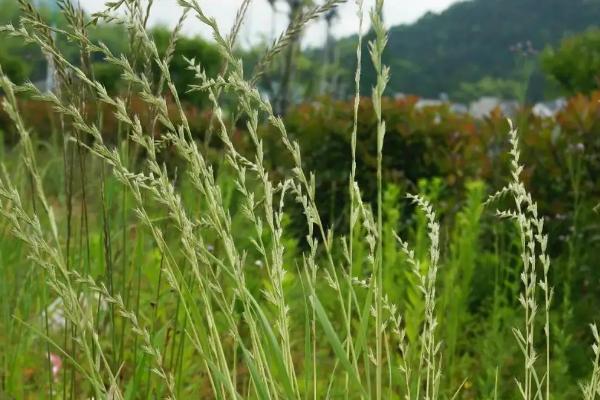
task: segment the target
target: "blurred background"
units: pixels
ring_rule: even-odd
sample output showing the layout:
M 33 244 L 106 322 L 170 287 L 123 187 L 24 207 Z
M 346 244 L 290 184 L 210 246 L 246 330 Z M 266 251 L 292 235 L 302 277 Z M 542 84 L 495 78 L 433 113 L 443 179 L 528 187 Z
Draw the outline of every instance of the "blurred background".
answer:
M 386 1 L 383 18 L 390 31 L 383 62 L 390 67 L 391 79 L 386 89 L 384 106 L 388 129 L 385 162 L 389 181 L 415 186 L 418 179 L 444 178 L 447 189 L 461 191 L 466 180 L 485 179 L 492 185 L 501 184 L 507 116 L 514 119 L 526 143 L 525 155 L 531 155 L 528 177 L 538 183 L 531 189 L 546 200 L 543 204 L 556 215 L 566 212 L 572 199 L 559 199 L 558 193 L 569 193 L 574 175 L 565 172 L 578 166 L 577 184 L 587 189 L 591 203 L 598 198 L 598 170 L 600 74 L 600 0 L 474 0 L 431 0 L 423 1 Z M 349 139 L 359 23 L 355 1 L 348 1 L 311 23 L 273 61 L 256 82 L 260 92 L 284 118 L 291 133 L 301 142 L 308 164 L 319 171 L 327 204 L 342 202 L 346 195 L 335 188 L 344 186 L 349 163 Z M 171 67 L 172 76 L 189 112 L 194 133 L 209 148 L 220 151 L 208 128 L 211 114 L 204 94 L 187 90 L 195 81 L 184 58 L 196 59 L 210 76 L 217 76 L 225 64 L 206 27 L 196 18 L 190 15 L 183 23 L 183 37 L 178 41 Z M 254 0 L 235 43 L 248 77 L 253 75 L 264 51 L 300 15 L 321 3 L 315 0 Z M 38 48 L 5 35 L 0 43 L 0 65 L 17 84 L 29 80 L 42 89 L 55 90 L 55 70 Z M 372 35 L 368 17 L 364 19 L 361 93 L 364 97 L 360 111 L 359 136 L 364 154 L 358 155 L 367 195 L 372 171 L 373 122 L 369 97 L 376 78 L 366 46 Z M 183 13 L 175 0 L 156 0 L 147 23 L 160 52 L 165 53 L 171 32 Z M 91 40 L 104 43 L 116 54 L 129 54 L 127 27 L 117 23 L 89 25 Z M 106 62 L 100 54 L 91 54 L 95 77 L 114 95 L 125 90 L 118 67 Z M 55 128 L 50 111 L 36 101 L 24 101 L 23 110 L 40 138 L 51 137 Z M 236 0 L 202 1 L 206 14 L 215 17 L 223 33 L 229 32 L 240 2 Z M 58 28 L 66 24 L 60 11 L 61 0 L 34 0 L 45 18 Z M 0 0 L 0 24 L 19 23 L 19 1 Z M 285 166 L 286 160 L 278 160 L 278 139 L 270 140 L 269 127 L 265 125 L 265 141 L 273 168 Z M 71 62 L 79 64 L 79 50 L 62 35 L 55 39 Z M 0 113 L 0 128 L 7 143 L 15 142 L 14 130 L 5 114 Z M 83 0 L 77 3 L 90 17 L 103 8 L 103 1 Z M 115 137 L 116 123 L 108 112 L 102 128 L 107 137 Z M 243 121 L 238 121 L 236 139 L 245 140 Z M 222 100 L 229 117 L 236 112 L 226 96 Z M 147 75 L 157 75 L 155 67 L 148 61 Z M 371 0 L 364 2 L 365 12 L 371 4 Z M 581 159 L 581 167 L 571 158 Z
M 392 74 L 382 106 L 387 128 L 383 153 L 386 237 L 393 243 L 395 229 L 418 244 L 419 255 L 427 256 L 426 220 L 403 200 L 403 194 L 421 192 L 434 203 L 444 227 L 442 249 L 447 267 L 442 284 L 446 289 L 440 315 L 457 315 L 456 324 L 447 329 L 456 346 L 449 356 L 448 387 L 458 387 L 466 374 L 474 377 L 465 388 L 464 398 L 483 398 L 493 391 L 497 374 L 510 377 L 521 356 L 509 328 L 521 322 L 517 299 L 520 269 L 514 229 L 500 226 L 495 216 L 483 213 L 481 204 L 486 195 L 504 186 L 509 178 L 508 116 L 520 131 L 525 183 L 539 203 L 550 237 L 551 272 L 557 295 L 552 317 L 556 323 L 553 374 L 559 399 L 579 398 L 577 382 L 589 372 L 590 335 L 587 324 L 593 321 L 600 306 L 600 56 L 600 0 L 386 0 L 384 19 L 390 38 L 382 60 Z M 300 143 L 305 169 L 316 171 L 317 201 L 327 227 L 338 233 L 347 227 L 348 187 L 358 24 L 355 1 L 350 0 L 307 26 L 286 50 L 279 53 L 257 81 L 258 89 L 284 120 L 290 136 Z M 212 109 L 204 93 L 187 91 L 196 81 L 184 58 L 194 59 L 214 78 L 224 69 L 224 61 L 208 31 L 192 14 L 186 20 L 170 68 L 195 137 L 218 168 L 225 152 L 211 129 Z M 235 46 L 247 76 L 253 76 L 265 50 L 301 14 L 323 2 L 319 0 L 254 0 Z M 373 35 L 366 15 L 363 29 L 364 39 L 357 153 L 357 179 L 366 201 L 375 201 L 376 121 L 370 96 L 376 78 L 366 46 Z M 51 194 L 62 196 L 62 128 L 48 105 L 23 96 L 19 107 L 49 165 L 44 175 Z M 0 38 L 0 66 L 15 83 L 30 81 L 44 90 L 58 91 L 55 69 L 39 48 L 4 34 Z M 147 24 L 161 56 L 166 52 L 171 32 L 182 14 L 176 0 L 156 0 Z M 265 163 L 272 177 L 282 178 L 291 168 L 278 133 L 264 120 L 259 129 L 265 146 Z M 90 39 L 105 43 L 114 54 L 131 54 L 127 27 L 116 23 L 89 24 Z M 114 97 L 128 91 L 120 69 L 95 52 L 92 57 L 94 75 Z M 233 99 L 223 93 L 222 106 L 237 150 L 251 154 L 253 146 Z M 204 0 L 199 2 L 207 14 L 215 17 L 223 33 L 230 29 L 241 0 Z M 13 122 L 0 110 L 0 155 L 7 160 L 18 139 Z M 397 304 L 410 304 L 406 281 L 400 272 L 391 272 L 385 288 Z M 34 0 L 45 19 L 58 29 L 67 25 L 60 11 L 62 1 Z M 20 9 L 18 0 L 0 0 L 0 25 L 18 24 Z M 304 225 L 295 226 L 300 209 L 290 211 L 291 252 L 306 247 Z M 118 143 L 118 122 L 111 112 L 103 112 L 101 128 L 107 143 Z M 66 57 L 77 66 L 80 62 L 80 49 L 60 34 L 54 38 Z M 143 101 L 135 95 L 128 99 L 131 112 L 140 115 L 145 128 L 152 125 Z M 79 0 L 89 20 L 105 6 L 103 0 Z M 233 177 L 223 168 L 220 183 L 234 194 Z M 152 80 L 160 74 L 150 59 L 143 71 Z M 401 257 L 392 244 L 385 256 L 398 264 Z M 176 165 L 167 148 L 162 161 Z M 452 313 L 456 298 L 460 299 L 461 313 Z M 249 229 L 240 216 L 239 235 Z M 167 93 L 168 108 L 177 113 Z M 364 2 L 365 11 L 373 4 L 371 0 Z
M 459 110 L 467 110 L 479 117 L 492 106 L 513 107 L 515 101 L 538 104 L 537 112 L 553 113 L 564 104 L 564 96 L 580 93 L 588 93 L 596 88 L 595 71 L 597 60 L 594 44 L 600 35 L 595 30 L 600 12 L 600 3 L 595 0 L 549 0 L 542 3 L 531 0 L 427 0 L 423 1 L 390 1 L 385 4 L 384 19 L 390 30 L 389 44 L 384 62 L 391 67 L 392 77 L 387 94 L 393 97 L 416 95 L 429 102 L 451 102 Z M 307 27 L 297 40 L 291 68 L 281 67 L 280 76 L 273 76 L 262 89 L 275 97 L 285 90 L 292 104 L 323 94 L 343 99 L 351 95 L 352 77 L 355 65 L 355 46 L 358 23 L 354 1 L 349 1 Z M 250 8 L 238 41 L 239 50 L 249 56 L 248 65 L 252 64 L 252 54 L 273 41 L 287 26 L 292 18 L 318 3 L 313 0 L 255 0 Z M 14 76 L 36 80 L 44 80 L 44 60 L 17 43 L 3 42 L 0 48 L 0 57 L 11 61 Z M 156 0 L 148 24 L 158 30 L 172 28 L 180 18 L 182 12 L 174 0 Z M 203 1 L 206 13 L 214 17 L 223 31 L 227 32 L 234 20 L 239 0 Z M 194 18 L 188 18 L 184 24 L 184 35 L 211 44 L 209 29 Z M 124 49 L 125 37 L 109 27 L 100 35 L 107 44 L 116 49 Z M 2 0 L 1 23 L 15 21 L 18 8 L 16 0 Z M 57 0 L 37 0 L 33 2 L 56 17 L 56 24 L 61 25 Z M 80 0 L 80 6 L 89 13 L 100 11 L 104 2 L 96 0 Z M 368 92 L 373 83 L 373 75 L 366 56 L 364 90 Z M 279 88 L 280 81 L 286 81 L 288 73 L 292 76 L 290 88 Z M 368 17 L 365 21 L 364 32 L 369 33 Z M 365 1 L 365 7 L 369 7 L 373 1 Z

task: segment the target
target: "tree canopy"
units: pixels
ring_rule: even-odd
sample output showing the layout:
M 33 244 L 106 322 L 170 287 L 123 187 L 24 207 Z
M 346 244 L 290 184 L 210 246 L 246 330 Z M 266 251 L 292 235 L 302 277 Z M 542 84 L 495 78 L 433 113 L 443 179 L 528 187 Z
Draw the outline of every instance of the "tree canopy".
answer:
M 198 36 L 194 37 L 181 36 L 176 43 L 175 55 L 170 64 L 172 76 L 179 93 L 183 94 L 185 100 L 199 103 L 203 96 L 198 93 L 187 93 L 187 88 L 193 79 L 193 73 L 187 70 L 187 63 L 184 58 L 195 59 L 200 62 L 210 76 L 215 75 L 219 70 L 221 63 L 221 58 L 215 46 Z M 37 82 L 44 79 L 46 74 L 46 59 L 38 49 L 25 44 L 21 40 L 13 39 L 4 34 L 0 46 L 0 64 L 7 75 L 16 82 L 22 82 L 26 80 Z M 95 42 L 103 42 L 115 55 L 123 54 L 127 56 L 131 52 L 127 29 L 119 24 L 91 24 L 88 28 L 88 33 L 91 40 Z M 95 78 L 99 80 L 111 93 L 121 89 L 121 72 L 120 68 L 106 62 L 101 54 L 91 54 Z M 0 14 L 0 25 L 13 24 L 18 26 L 20 11 L 18 3 L 13 0 L 0 0 L 0 7 L 4 10 Z M 161 55 L 165 53 L 171 37 L 171 31 L 164 27 L 155 27 L 150 31 Z M 79 50 L 61 35 L 57 35 L 57 43 L 67 58 L 76 65 L 80 62 Z M 42 9 L 43 17 L 53 25 L 61 29 L 68 26 L 61 15 Z M 157 67 L 150 71 L 153 75 L 158 75 Z
M 589 93 L 600 88 L 600 29 L 595 28 L 575 36 L 564 39 L 556 49 L 547 48 L 542 57 L 543 68 L 548 74 L 558 82 L 561 87 L 567 94 L 584 93 Z
M 541 80 L 526 81 L 531 77 L 523 75 L 523 64 L 514 49 L 518 43 L 530 43 L 532 48 L 537 50 L 556 45 L 564 38 L 583 31 L 600 22 L 600 0 L 471 0 L 457 3 L 438 14 L 428 13 L 413 24 L 393 27 L 389 33 L 389 44 L 384 56 L 384 62 L 391 67 L 392 78 L 389 85 L 389 93 L 401 92 L 436 98 L 441 93 L 447 93 L 452 98 L 469 98 L 471 85 L 501 83 L 502 90 L 527 83 L 529 87 L 528 100 L 538 100 L 548 93 L 549 85 Z M 352 71 L 355 65 L 354 47 L 357 40 L 355 36 L 340 40 L 338 45 L 342 53 L 341 65 Z M 364 57 L 363 91 L 369 92 L 375 81 L 375 74 L 370 66 L 368 57 Z M 534 74 L 540 74 L 540 69 L 536 62 Z

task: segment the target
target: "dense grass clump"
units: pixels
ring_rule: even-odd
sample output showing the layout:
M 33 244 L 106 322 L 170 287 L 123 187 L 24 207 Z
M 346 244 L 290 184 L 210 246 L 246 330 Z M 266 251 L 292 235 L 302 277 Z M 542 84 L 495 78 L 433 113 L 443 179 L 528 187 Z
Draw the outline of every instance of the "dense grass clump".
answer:
M 546 221 L 525 184 L 517 129 L 508 124 L 509 171 L 504 188 L 488 188 L 481 180 L 465 180 L 466 191 L 452 211 L 439 215 L 436 204 L 443 202 L 440 179 L 421 180 L 416 189 L 385 181 L 383 157 L 387 128 L 382 103 L 391 70 L 381 62 L 388 38 L 382 20 L 383 0 L 377 0 L 369 15 L 373 32 L 369 48 L 377 79 L 371 98 L 375 124 L 371 202 L 357 182 L 357 162 L 361 69 L 357 71 L 348 151 L 351 160 L 343 209 L 322 210 L 315 172 L 307 170 L 301 145 L 255 86 L 265 69 L 308 24 L 343 1 L 329 0 L 297 16 L 248 75 L 233 48 L 250 1 L 243 0 L 231 32 L 225 35 L 195 0 L 178 0 L 183 16 L 160 53 L 146 25 L 153 1 L 115 0 L 89 19 L 67 0 L 59 2 L 69 28 L 55 29 L 25 0 L 20 0 L 22 15 L 18 25 L 3 26 L 2 33 L 39 47 L 55 68 L 57 87 L 49 92 L 31 83 L 15 84 L 0 70 L 3 109 L 20 139 L 3 150 L 0 183 L 0 297 L 0 393 L 17 398 L 139 398 L 292 399 L 319 398 L 432 399 L 449 398 L 595 399 L 600 391 L 600 340 L 597 329 L 572 328 L 593 323 L 593 314 L 574 320 L 571 275 L 553 272 Z M 219 74 L 209 75 L 199 60 L 185 59 L 175 51 L 183 20 L 193 17 L 210 27 L 224 62 Z M 197 140 L 169 67 L 174 58 L 189 65 L 189 93 L 199 92 L 211 109 L 207 130 L 219 144 Z M 100 23 L 121 24 L 129 34 L 128 54 L 114 54 L 107 46 L 90 40 L 90 32 Z M 53 135 L 34 133 L 21 111 L 22 103 L 32 101 L 45 104 L 52 110 Z M 120 69 L 125 88 L 114 96 L 97 80 L 92 58 Z M 275 136 L 286 165 L 268 165 L 263 140 L 267 124 L 270 141 Z M 78 45 L 80 60 L 65 57 L 55 42 L 58 35 Z M 114 131 L 106 135 L 106 112 L 112 116 Z M 362 33 L 357 44 L 357 65 L 362 65 Z M 363 1 L 357 0 L 359 23 L 363 25 Z M 578 239 L 571 239 L 575 249 L 585 251 Z

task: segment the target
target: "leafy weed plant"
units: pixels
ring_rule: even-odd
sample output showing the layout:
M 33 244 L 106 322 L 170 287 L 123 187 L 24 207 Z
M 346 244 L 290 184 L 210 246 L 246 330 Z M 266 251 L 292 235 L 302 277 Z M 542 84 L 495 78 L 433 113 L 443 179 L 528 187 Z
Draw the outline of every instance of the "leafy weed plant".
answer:
M 314 173 L 304 168 L 301 147 L 255 85 L 270 62 L 290 44 L 306 24 L 336 7 L 343 0 L 329 0 L 299 15 L 273 43 L 249 76 L 233 49 L 251 0 L 243 0 L 230 33 L 225 34 L 196 0 L 178 0 L 182 15 L 162 55 L 146 28 L 153 1 L 121 0 L 107 2 L 104 10 L 88 18 L 68 0 L 59 1 L 67 28 L 54 28 L 25 0 L 19 0 L 22 14 L 19 24 L 2 27 L 2 33 L 39 47 L 56 69 L 57 89 L 49 93 L 30 83 L 15 85 L 0 71 L 4 108 L 19 135 L 18 159 L 6 161 L 0 180 L 0 210 L 2 214 L 2 327 L 2 391 L 20 399 L 31 393 L 50 398 L 132 399 L 136 398 L 295 399 L 322 398 L 433 399 L 462 397 L 474 377 L 465 376 L 459 385 L 452 378 L 462 372 L 452 366 L 461 355 L 461 331 L 467 323 L 468 298 L 474 282 L 483 208 L 497 202 L 511 204 L 496 213 L 516 226 L 522 321 L 512 329 L 523 360 L 511 397 L 549 400 L 552 396 L 552 302 L 551 269 L 543 218 L 522 181 L 517 131 L 510 127 L 511 180 L 484 204 L 482 183 L 470 185 L 467 205 L 459 215 L 448 257 L 439 218 L 431 198 L 423 194 L 406 195 L 419 217 L 416 250 L 401 233 L 402 218 L 395 210 L 399 190 L 385 185 L 381 162 L 386 130 L 381 103 L 391 71 L 381 61 L 388 37 L 382 20 L 383 0 L 377 0 L 369 15 L 373 33 L 368 49 L 378 78 L 372 93 L 376 122 L 377 198 L 373 205 L 364 200 L 356 180 L 356 147 L 363 34 L 358 36 L 354 118 L 351 141 L 352 167 L 348 172 L 349 226 L 336 233 L 323 221 L 317 205 Z M 211 131 L 222 147 L 223 161 L 214 161 L 195 139 L 169 67 L 185 19 L 193 17 L 210 28 L 225 65 L 218 76 L 208 76 L 199 60 L 186 60 L 195 82 L 188 90 L 206 95 L 212 110 Z M 55 134 L 60 152 L 45 152 L 19 111 L 19 97 L 50 104 L 60 129 Z M 261 132 L 263 122 L 273 126 L 293 165 L 289 172 L 274 174 L 266 165 Z M 103 22 L 123 25 L 129 35 L 129 54 L 115 54 L 105 45 L 89 40 L 89 30 Z M 94 76 L 93 57 L 120 68 L 127 90 L 113 97 Z M 582 398 L 594 400 L 600 391 L 599 342 L 596 326 L 592 326 L 595 356 L 591 378 L 582 385 Z M 102 114 L 89 112 L 91 103 L 95 110 L 110 110 L 119 122 L 114 144 L 102 137 Z M 253 150 L 249 155 L 236 146 L 229 120 L 243 121 Z M 79 46 L 80 60 L 67 59 L 56 42 L 57 35 Z M 298 239 L 288 228 L 291 215 L 302 219 L 305 235 Z M 45 157 L 62 164 L 61 185 L 55 184 Z M 499 382 L 497 364 L 492 398 L 498 398 L 499 386 L 513 387 L 513 381 Z M 142 99 L 146 108 L 142 115 L 131 110 L 132 96 Z M 363 25 L 363 1 L 356 0 L 361 30 Z M 235 103 L 224 109 L 222 96 Z M 301 215 L 290 212 L 292 206 L 302 209 Z M 38 354 L 37 366 L 27 361 Z M 175 117 L 166 104 L 175 104 Z

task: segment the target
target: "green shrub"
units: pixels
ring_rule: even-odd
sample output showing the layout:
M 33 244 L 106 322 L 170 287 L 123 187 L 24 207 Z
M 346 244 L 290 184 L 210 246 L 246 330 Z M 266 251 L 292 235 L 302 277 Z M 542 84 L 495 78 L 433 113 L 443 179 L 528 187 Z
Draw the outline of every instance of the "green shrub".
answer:
M 50 94 L 31 84 L 15 84 L 0 70 L 4 114 L 17 140 L 0 169 L 0 295 L 5 300 L 0 308 L 0 390 L 14 397 L 125 399 L 142 398 L 294 399 L 309 398 L 370 398 L 379 399 L 502 398 L 542 399 L 575 397 L 581 380 L 584 400 L 596 399 L 600 388 L 599 338 L 593 319 L 594 296 L 578 292 L 599 286 L 594 272 L 583 268 L 597 253 L 586 229 L 593 231 L 588 203 L 597 203 L 585 183 L 596 162 L 573 150 L 553 159 L 538 150 L 547 146 L 564 146 L 571 140 L 547 121 L 522 118 L 523 155 L 517 130 L 495 113 L 480 125 L 445 108 L 416 110 L 413 99 L 394 101 L 383 98 L 390 70 L 381 63 L 386 42 L 382 0 L 377 0 L 370 15 L 373 32 L 370 53 L 377 77 L 371 103 L 359 99 L 360 75 L 357 71 L 353 108 L 338 102 L 331 108 L 292 114 L 285 123 L 243 74 L 243 65 L 231 50 L 250 1 L 244 1 L 230 34 L 225 36 L 194 0 L 179 0 L 179 5 L 211 28 L 226 65 L 214 79 L 198 61 L 187 60 L 193 91 L 203 92 L 211 110 L 207 115 L 218 146 L 203 146 L 196 135 L 197 113 L 184 104 L 169 64 L 176 53 L 161 53 L 144 27 L 149 10 L 138 1 L 108 3 L 90 24 L 106 19 L 127 26 L 137 50 L 124 57 L 88 39 L 86 19 L 73 8 L 63 7 L 68 30 L 59 32 L 83 48 L 81 67 L 64 55 L 51 38 L 43 18 L 23 0 L 21 25 L 4 29 L 8 34 L 41 47 L 52 56 L 59 72 L 59 91 Z M 561 248 L 550 237 L 554 203 L 538 206 L 535 195 L 549 196 L 564 187 L 570 188 L 555 198 L 573 196 L 573 203 L 561 202 L 572 215 L 572 233 Z M 264 55 L 264 66 L 286 47 L 306 23 L 329 11 L 342 1 L 330 0 L 301 14 Z M 90 53 L 100 53 L 105 61 L 119 68 L 126 91 L 110 94 L 94 76 Z M 557 119 L 566 128 L 570 113 L 584 112 L 576 121 L 593 130 L 596 120 L 583 118 L 598 105 L 577 97 Z M 547 175 L 565 159 L 570 180 L 557 189 L 544 186 L 561 179 Z M 166 46 L 175 50 L 183 18 Z M 235 112 L 224 112 L 221 95 L 232 101 Z M 306 124 L 316 129 L 303 138 L 298 130 Z M 152 60 L 160 72 L 156 81 L 146 60 Z M 239 115 L 238 124 L 228 122 L 225 115 Z
M 600 30 L 596 29 L 591 29 L 583 33 L 573 36 L 565 38 L 556 49 L 547 48 L 542 55 L 542 64 L 544 69 L 561 87 L 565 92 L 571 95 L 579 93 L 588 94 L 600 88 L 600 77 L 597 72 L 600 67 Z

